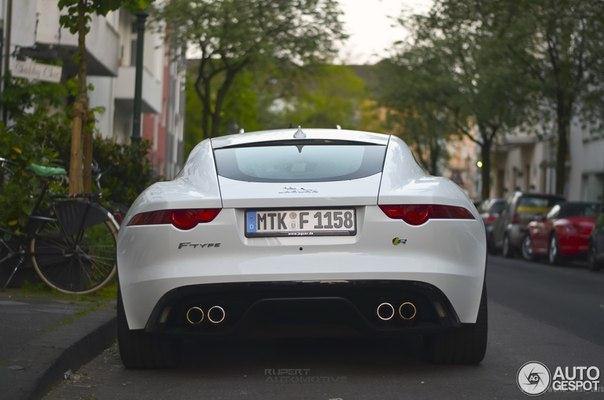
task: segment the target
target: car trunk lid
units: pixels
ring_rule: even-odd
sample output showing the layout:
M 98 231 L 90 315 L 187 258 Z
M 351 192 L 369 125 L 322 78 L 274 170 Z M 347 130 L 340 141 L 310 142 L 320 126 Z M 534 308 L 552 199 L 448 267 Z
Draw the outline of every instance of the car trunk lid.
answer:
M 381 177 L 381 172 L 371 176 L 352 180 L 342 181 L 297 183 L 257 182 L 246 182 L 229 179 L 219 176 L 219 182 L 222 199 L 223 207 L 228 208 L 266 208 L 277 207 L 281 208 L 298 207 L 318 207 L 376 205 Z

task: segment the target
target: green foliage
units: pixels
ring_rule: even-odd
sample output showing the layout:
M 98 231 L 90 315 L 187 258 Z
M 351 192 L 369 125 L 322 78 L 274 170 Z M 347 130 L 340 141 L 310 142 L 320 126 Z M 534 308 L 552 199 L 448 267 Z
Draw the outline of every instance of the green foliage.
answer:
M 89 23 L 92 15 L 98 15 L 105 16 L 111 11 L 121 8 L 126 8 L 132 12 L 141 11 L 147 9 L 154 0 L 58 0 L 58 7 L 67 13 L 60 15 L 60 25 L 70 30 L 71 34 L 76 34 L 79 29 L 79 24 L 78 17 L 80 6 L 84 12 L 86 25 L 85 32 L 89 32 Z
M 13 174 L 6 175 L 1 189 L 0 204 L 0 225 L 18 231 L 22 231 L 34 201 L 34 196 L 41 188 L 40 181 L 27 169 L 31 163 L 64 166 L 60 153 L 60 148 L 69 142 L 69 119 L 65 113 L 53 111 L 60 106 L 61 95 L 65 93 L 64 88 L 59 84 L 42 83 L 30 84 L 20 79 L 14 79 L 5 90 L 4 103 L 13 119 L 11 127 L 0 126 L 0 156 L 9 160 L 16 165 L 10 167 Z M 63 190 L 58 182 L 51 187 L 56 194 Z
M 149 142 L 144 140 L 130 144 L 119 144 L 107 139 L 102 139 L 97 137 L 94 141 L 94 159 L 99 165 L 103 173 L 100 184 L 103 190 L 103 198 L 121 205 L 129 206 L 144 189 L 154 182 L 155 178 L 151 164 L 147 157 L 150 146 Z
M 241 72 L 234 81 L 233 88 L 226 97 L 222 115 L 220 134 L 236 133 L 240 129 L 251 131 L 301 125 L 307 127 L 334 127 L 338 124 L 344 128 L 371 129 L 381 130 L 383 127 L 375 123 L 380 118 L 375 113 L 375 105 L 369 101 L 369 94 L 364 81 L 352 67 L 340 65 L 315 65 L 296 69 L 274 68 L 269 65 L 263 65 Z M 201 115 L 202 105 L 195 93 L 193 79 L 187 79 L 186 98 L 185 155 L 204 137 L 201 127 Z M 195 63 L 190 65 L 189 76 L 195 73 Z
M 0 225 L 21 233 L 27 222 L 27 217 L 33 206 L 35 197 L 40 191 L 42 182 L 27 167 L 32 163 L 46 165 L 67 167 L 70 149 L 70 109 L 65 105 L 66 85 L 49 83 L 30 83 L 21 79 L 13 79 L 6 89 L 3 104 L 8 110 L 12 120 L 9 128 L 0 124 L 0 156 L 14 163 L 10 168 L 11 173 L 0 171 Z M 117 144 L 110 140 L 97 137 L 94 140 L 94 157 L 104 174 L 101 183 L 103 190 L 103 199 L 117 204 L 130 205 L 139 193 L 154 181 L 152 168 L 146 156 L 150 145 L 145 141 L 131 145 Z M 52 179 L 50 190 L 55 195 L 66 195 L 65 181 Z
M 458 132 L 457 122 L 452 112 L 444 105 L 453 97 L 458 96 L 451 80 L 446 59 L 438 56 L 431 48 L 417 47 L 406 50 L 397 56 L 378 63 L 378 81 L 376 94 L 381 104 L 387 108 L 387 123 L 392 133 L 398 134 L 410 143 L 418 159 L 431 174 L 438 175 L 439 165 L 447 155 L 443 144 L 452 136 Z
M 294 87 L 280 99 L 285 102 L 282 111 L 274 113 L 282 126 L 293 125 L 300 125 L 308 127 L 334 127 L 338 125 L 346 128 L 357 127 L 360 121 L 359 109 L 362 101 L 368 96 L 364 82 L 351 67 L 340 65 L 314 65 L 305 69 L 304 74 L 298 77 L 293 83 Z
M 516 96 L 498 101 L 499 88 L 513 87 L 524 90 L 539 103 L 520 115 L 524 122 L 556 132 L 556 191 L 561 195 L 564 191 L 566 176 L 566 166 L 571 122 L 578 117 L 584 124 L 601 130 L 604 105 L 604 88 L 601 84 L 604 77 L 604 2 L 588 0 L 438 0 L 434 6 L 428 24 L 439 30 L 440 38 L 469 40 L 470 47 L 477 44 L 490 62 L 490 70 L 484 70 L 491 80 L 500 83 L 487 88 L 481 103 L 477 103 L 478 114 L 501 103 L 505 107 L 518 104 Z M 514 66 L 515 71 L 509 74 L 510 66 Z
M 480 12 L 474 2 L 463 0 L 442 0 L 436 2 L 427 15 L 416 15 L 401 19 L 401 24 L 412 28 L 413 34 L 410 41 L 399 48 L 396 55 L 384 63 L 381 99 L 386 106 L 394 110 L 404 131 L 414 131 L 417 144 L 427 143 L 430 154 L 439 155 L 442 141 L 452 134 L 465 135 L 480 146 L 482 162 L 482 196 L 488 196 L 490 188 L 491 149 L 498 136 L 512 131 L 527 121 L 528 115 L 536 109 L 535 82 L 525 76 L 519 63 L 510 55 L 512 51 L 521 50 L 526 43 L 518 40 L 514 33 L 516 28 L 514 17 L 498 15 L 479 20 L 467 18 L 468 8 L 476 7 L 476 15 Z M 502 0 L 500 13 L 516 7 Z M 432 158 L 430 169 L 435 169 L 436 162 Z M 486 9 L 491 6 L 479 1 Z
M 256 0 L 174 0 L 155 8 L 155 17 L 164 20 L 168 26 L 177 28 L 171 30 L 171 36 L 181 47 L 192 46 L 199 51 L 200 60 L 196 67 L 193 86 L 201 103 L 199 110 L 201 130 L 206 137 L 220 134 L 223 123 L 223 111 L 228 94 L 232 92 L 236 77 L 244 71 L 252 71 L 260 64 L 277 66 L 295 64 L 300 65 L 328 59 L 337 53 L 335 43 L 347 36 L 342 33 L 341 13 L 337 0 L 310 0 L 288 1 Z

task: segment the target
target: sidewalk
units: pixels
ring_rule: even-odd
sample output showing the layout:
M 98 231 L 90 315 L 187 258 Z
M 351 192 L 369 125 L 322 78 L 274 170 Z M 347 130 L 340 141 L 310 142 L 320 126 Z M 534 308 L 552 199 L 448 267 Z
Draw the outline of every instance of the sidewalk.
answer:
M 95 356 L 113 341 L 115 334 L 115 302 L 108 300 L 93 301 L 67 300 L 49 295 L 24 295 L 18 290 L 9 290 L 0 294 L 0 397 L 8 399 L 27 399 L 40 397 L 54 383 L 61 379 L 66 371 L 75 369 Z

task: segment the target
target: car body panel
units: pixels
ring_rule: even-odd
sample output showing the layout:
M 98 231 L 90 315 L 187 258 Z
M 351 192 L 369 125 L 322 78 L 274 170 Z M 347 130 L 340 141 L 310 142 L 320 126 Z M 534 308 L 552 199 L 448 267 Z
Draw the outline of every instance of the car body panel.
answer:
M 531 221 L 542 218 L 553 205 L 565 201 L 562 197 L 553 195 L 519 192 L 515 192 L 506 199 L 508 204 L 499 217 L 493 224 L 491 238 L 493 247 L 498 249 L 502 248 L 504 239 L 507 235 L 511 247 L 515 250 L 520 249 L 523 240 L 528 231 L 528 226 Z M 526 206 L 524 212 L 518 213 L 520 199 L 533 197 L 541 199 L 547 199 L 551 202 L 551 206 L 531 209 Z M 514 214 L 518 214 L 517 220 L 514 220 Z
M 208 139 L 194 149 L 178 179 L 154 185 L 141 194 L 130 210 L 127 220 L 137 213 L 152 210 L 192 207 L 223 207 L 214 220 L 186 231 L 180 230 L 171 225 L 123 226 L 118 236 L 118 267 L 120 287 L 129 329 L 143 329 L 147 324 L 154 307 L 165 294 L 180 287 L 216 283 L 251 282 L 344 282 L 362 280 L 418 281 L 430 284 L 442 291 L 453 307 L 459 322 L 472 324 L 476 321 L 484 280 L 486 257 L 485 230 L 479 214 L 463 191 L 448 179 L 427 176 L 414 160 L 407 146 L 400 139 L 384 135 L 357 133 L 335 130 L 304 130 L 307 137 L 370 140 L 387 146 L 383 173 L 349 181 L 312 183 L 261 183 L 233 181 L 217 176 Z M 357 230 L 355 236 L 275 237 L 245 237 L 245 208 L 315 207 L 320 206 L 342 206 L 355 207 Z M 466 207 L 475 219 L 459 220 L 430 220 L 419 226 L 412 226 L 401 220 L 388 218 L 377 204 L 443 204 Z M 212 139 L 212 143 L 224 146 L 250 142 L 247 135 L 257 141 L 275 140 L 275 136 L 289 140 L 295 129 L 282 132 L 257 133 Z M 285 187 L 317 189 L 315 194 L 312 190 L 284 190 Z
M 288 140 L 292 139 L 298 130 L 296 129 L 281 129 L 267 131 L 253 132 L 231 135 L 222 136 L 211 139 L 211 146 L 215 149 L 232 146 L 283 140 Z M 304 138 L 309 139 L 345 140 L 383 145 L 387 145 L 391 135 L 349 130 L 333 129 L 303 129 Z
M 540 219 L 532 222 L 528 225 L 529 233 L 531 236 L 532 249 L 535 254 L 548 254 L 551 237 L 555 235 L 558 242 L 558 248 L 560 256 L 573 256 L 584 255 L 589 249 L 592 234 L 596 220 L 596 216 L 578 215 L 572 215 L 558 216 L 559 210 L 587 203 L 577 202 L 568 202 L 558 206 L 553 207 L 546 217 Z
M 604 205 L 601 205 L 599 213 L 596 219 L 594 228 L 590 240 L 590 244 L 593 248 L 592 250 L 595 258 L 595 262 L 600 264 L 604 264 Z

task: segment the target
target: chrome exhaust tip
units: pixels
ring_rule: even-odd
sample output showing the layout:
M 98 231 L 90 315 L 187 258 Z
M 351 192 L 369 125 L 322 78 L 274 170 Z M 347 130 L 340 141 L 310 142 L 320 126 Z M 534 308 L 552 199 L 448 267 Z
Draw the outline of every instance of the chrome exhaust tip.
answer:
M 208 309 L 207 316 L 209 321 L 214 324 L 218 324 L 223 322 L 226 317 L 226 313 L 223 307 L 216 305 Z
M 414 319 L 417 313 L 417 311 L 416 306 L 411 302 L 407 301 L 402 303 L 399 307 L 398 312 L 400 317 L 405 320 L 410 320 Z
M 391 303 L 385 302 L 377 306 L 376 311 L 378 318 L 384 321 L 386 321 L 390 320 L 394 317 L 395 311 L 395 310 Z
M 191 307 L 187 310 L 186 317 L 187 322 L 192 325 L 196 325 L 202 322 L 204 318 L 204 311 L 199 307 L 193 306 L 195 307 Z

